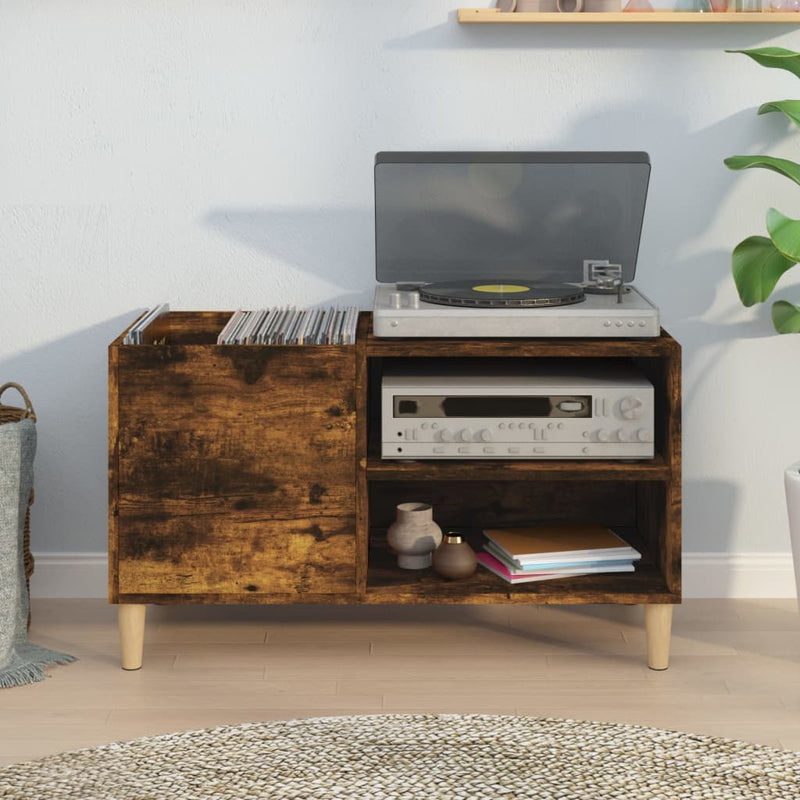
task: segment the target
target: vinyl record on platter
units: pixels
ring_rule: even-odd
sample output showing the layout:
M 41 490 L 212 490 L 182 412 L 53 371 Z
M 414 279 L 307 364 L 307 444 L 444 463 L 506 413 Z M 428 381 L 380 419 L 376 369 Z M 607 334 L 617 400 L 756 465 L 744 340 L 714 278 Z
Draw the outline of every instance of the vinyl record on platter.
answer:
M 488 281 L 451 281 L 424 285 L 419 288 L 419 296 L 422 301 L 435 304 L 484 308 L 500 307 L 505 308 L 521 308 L 559 306 L 581 302 L 585 299 L 583 289 L 567 284 L 555 284 L 533 283 L 517 280 L 499 281 L 495 279 Z

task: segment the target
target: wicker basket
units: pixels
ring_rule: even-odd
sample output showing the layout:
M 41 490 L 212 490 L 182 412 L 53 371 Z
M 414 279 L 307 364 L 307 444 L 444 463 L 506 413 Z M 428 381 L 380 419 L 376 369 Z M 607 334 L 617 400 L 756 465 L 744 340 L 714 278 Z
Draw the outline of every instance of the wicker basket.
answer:
M 24 400 L 25 404 L 24 408 L 5 405 L 0 402 L 0 424 L 12 422 L 18 422 L 24 419 L 31 419 L 36 423 L 36 416 L 29 397 L 21 385 L 9 381 L 0 387 L 0 401 L 6 389 L 13 388 L 17 390 Z M 30 509 L 34 501 L 34 492 L 32 488 L 30 495 L 24 523 L 24 531 L 23 548 L 26 583 L 29 591 L 30 578 L 34 570 L 34 560 L 30 550 Z

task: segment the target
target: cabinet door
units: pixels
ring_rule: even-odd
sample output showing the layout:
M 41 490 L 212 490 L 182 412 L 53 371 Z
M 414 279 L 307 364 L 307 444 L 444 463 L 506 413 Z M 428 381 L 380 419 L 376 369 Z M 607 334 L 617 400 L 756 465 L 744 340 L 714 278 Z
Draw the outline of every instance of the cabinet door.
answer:
M 122 595 L 202 596 L 220 601 L 259 602 L 355 592 L 355 347 L 246 347 L 206 345 L 156 346 L 118 348 L 118 435 L 112 461 L 117 464 L 116 509 L 116 542 L 112 542 L 112 591 Z

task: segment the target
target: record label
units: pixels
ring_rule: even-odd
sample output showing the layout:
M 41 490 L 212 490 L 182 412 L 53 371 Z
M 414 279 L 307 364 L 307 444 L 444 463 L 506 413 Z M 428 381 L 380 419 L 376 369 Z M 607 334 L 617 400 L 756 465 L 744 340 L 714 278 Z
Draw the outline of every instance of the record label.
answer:
M 482 292 L 498 294 L 507 294 L 523 292 L 528 292 L 532 287 L 512 284 L 490 284 L 486 285 L 477 285 L 472 287 L 473 291 L 478 292 Z

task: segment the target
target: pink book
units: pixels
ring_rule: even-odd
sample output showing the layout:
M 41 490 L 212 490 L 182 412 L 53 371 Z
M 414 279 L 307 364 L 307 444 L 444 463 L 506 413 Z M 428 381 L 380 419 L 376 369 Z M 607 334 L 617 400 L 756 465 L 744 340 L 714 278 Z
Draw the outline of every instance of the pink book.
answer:
M 568 573 L 549 573 L 546 571 L 539 573 L 529 573 L 520 576 L 512 575 L 505 566 L 496 558 L 488 552 L 481 552 L 477 554 L 477 559 L 480 564 L 495 574 L 512 584 L 522 583 L 572 577 L 585 574 L 580 572 Z

